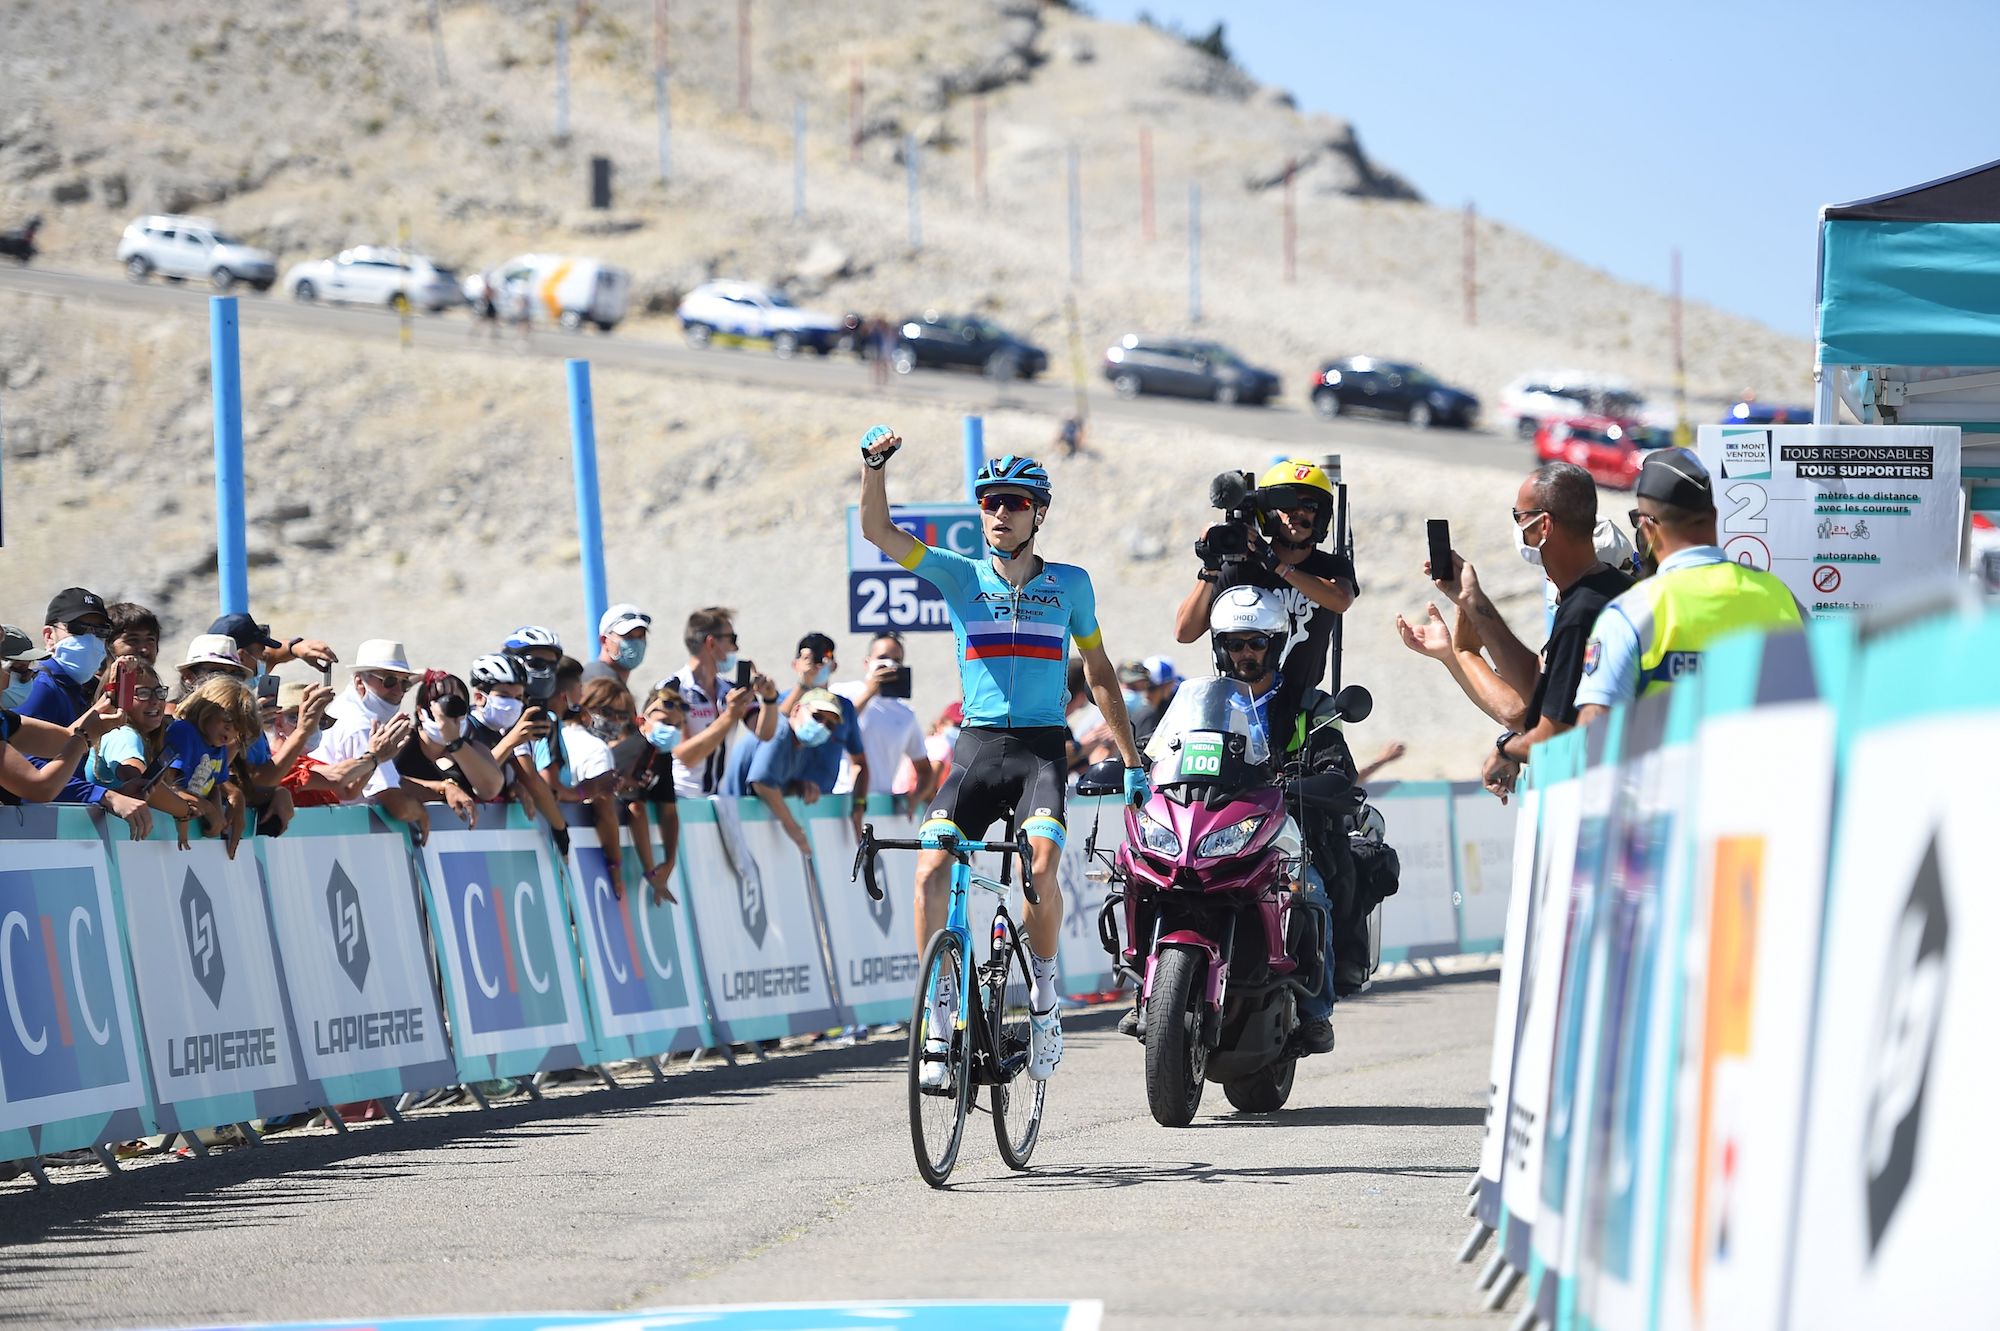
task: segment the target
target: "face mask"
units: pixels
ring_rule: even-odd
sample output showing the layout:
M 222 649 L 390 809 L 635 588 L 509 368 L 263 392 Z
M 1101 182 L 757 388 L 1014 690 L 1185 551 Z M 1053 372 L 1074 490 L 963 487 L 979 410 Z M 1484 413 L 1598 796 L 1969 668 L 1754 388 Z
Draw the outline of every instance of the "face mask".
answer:
M 1525 529 L 1526 524 L 1514 526 L 1514 540 L 1517 552 L 1528 565 L 1541 568 L 1543 562 L 1541 548 L 1526 544 Z M 1528 524 L 1540 521 L 1542 517 L 1538 516 L 1528 519 Z
M 87 683 L 100 670 L 107 655 L 107 648 L 102 639 L 92 636 L 74 636 L 62 640 L 52 649 L 51 656 L 66 675 L 78 684 Z
M 830 736 L 830 731 L 826 724 L 814 717 L 809 717 L 804 720 L 796 723 L 793 728 L 798 742 L 804 747 L 815 747 L 825 742 Z
M 518 722 L 524 710 L 524 702 L 520 699 L 495 694 L 489 696 L 476 714 L 481 722 L 490 729 L 504 734 Z
M 733 650 L 725 656 L 719 659 L 716 665 L 716 672 L 718 677 L 733 678 L 737 668 L 739 652 Z
M 419 723 L 424 737 L 432 743 L 441 746 L 446 743 L 441 725 L 426 718 Z
M 655 749 L 661 752 L 670 752 L 680 743 L 681 733 L 678 727 L 664 723 L 657 723 L 648 730 L 648 739 Z
M 0 691 L 0 706 L 9 709 L 17 709 L 25 700 L 32 682 L 9 684 L 4 691 Z
M 590 734 L 607 743 L 614 743 L 621 738 L 624 728 L 623 724 L 617 717 L 593 716 L 586 723 L 585 728 Z
M 1121 694 L 1124 706 L 1128 716 L 1136 715 L 1143 709 L 1145 702 L 1143 695 L 1137 691 L 1129 688 L 1121 689 Z
M 385 723 L 397 715 L 400 709 L 399 703 L 383 698 L 368 690 L 364 687 L 359 696 L 362 708 L 370 719 L 379 723 Z
M 829 660 L 821 664 L 813 676 L 813 683 L 814 687 L 823 686 L 831 679 L 833 672 L 833 662 Z
M 648 644 L 644 639 L 628 639 L 620 640 L 617 652 L 617 665 L 628 670 L 638 667 L 645 659 Z
M 538 701 L 546 701 L 554 695 L 557 685 L 555 668 L 539 662 L 526 662 L 526 675 L 525 692 L 529 698 Z

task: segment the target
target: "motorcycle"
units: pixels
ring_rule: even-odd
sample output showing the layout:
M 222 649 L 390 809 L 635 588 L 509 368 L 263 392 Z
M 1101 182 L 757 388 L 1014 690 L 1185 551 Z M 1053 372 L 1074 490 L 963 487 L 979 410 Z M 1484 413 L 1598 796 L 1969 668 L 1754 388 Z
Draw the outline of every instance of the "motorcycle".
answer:
M 1325 938 L 1324 906 L 1300 894 L 1307 861 L 1299 830 L 1309 811 L 1356 826 L 1366 794 L 1351 782 L 1349 769 L 1309 773 L 1276 769 L 1245 684 L 1216 677 L 1181 685 L 1147 748 L 1155 791 L 1142 809 L 1125 810 L 1126 840 L 1114 857 L 1097 852 L 1094 825 L 1085 853 L 1103 866 L 1086 875 L 1114 886 L 1099 920 L 1100 938 L 1118 970 L 1138 985 L 1148 1105 L 1162 1126 L 1185 1127 L 1194 1119 L 1207 1082 L 1219 1082 L 1232 1106 L 1247 1112 L 1276 1112 L 1290 1097 L 1299 1050 L 1292 1038 L 1299 1025 L 1298 999 L 1319 996 L 1322 973 L 1299 973 L 1307 941 Z M 1078 794 L 1114 793 L 1123 776 L 1114 758 L 1087 771 Z M 1337 718 L 1357 722 L 1373 708 L 1367 689 L 1351 685 L 1334 699 Z
M 0 255 L 16 260 L 25 267 L 37 254 L 36 237 L 42 223 L 41 216 L 34 216 L 22 227 L 0 231 Z

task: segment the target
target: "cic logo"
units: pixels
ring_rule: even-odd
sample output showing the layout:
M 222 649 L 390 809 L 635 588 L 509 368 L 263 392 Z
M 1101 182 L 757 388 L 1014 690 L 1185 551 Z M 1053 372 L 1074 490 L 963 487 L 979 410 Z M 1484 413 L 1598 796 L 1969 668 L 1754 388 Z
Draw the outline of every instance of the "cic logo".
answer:
M 85 977 L 83 950 L 86 937 L 94 949 L 101 950 L 92 913 L 78 904 L 61 924 L 49 914 L 30 915 L 13 909 L 0 918 L 0 993 L 4 995 L 13 1036 L 28 1055 L 39 1057 L 48 1050 L 52 1034 L 63 1048 L 74 1047 L 78 1024 L 96 1046 L 108 1046 L 112 1037 L 111 1022 L 92 1009 Z M 37 985 L 23 985 L 26 975 L 43 981 Z
M 188 870 L 180 899 L 180 914 L 193 974 L 213 1005 L 219 1009 L 225 980 L 225 967 L 211 899 L 195 873 Z
M 370 966 L 370 949 L 358 891 L 340 865 L 335 863 L 326 892 L 332 936 L 337 960 L 357 991 L 365 991 L 367 974 Z

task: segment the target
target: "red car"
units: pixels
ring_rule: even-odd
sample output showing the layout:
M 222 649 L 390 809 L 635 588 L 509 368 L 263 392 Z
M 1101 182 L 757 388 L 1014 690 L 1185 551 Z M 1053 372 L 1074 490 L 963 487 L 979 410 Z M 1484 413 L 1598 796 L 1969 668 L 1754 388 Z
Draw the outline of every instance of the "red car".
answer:
M 1634 489 L 1644 455 L 1638 442 L 1643 436 L 1643 427 L 1636 420 L 1596 416 L 1585 416 L 1543 421 L 1535 436 L 1536 455 L 1540 462 L 1565 461 L 1584 467 L 1598 484 L 1613 489 Z

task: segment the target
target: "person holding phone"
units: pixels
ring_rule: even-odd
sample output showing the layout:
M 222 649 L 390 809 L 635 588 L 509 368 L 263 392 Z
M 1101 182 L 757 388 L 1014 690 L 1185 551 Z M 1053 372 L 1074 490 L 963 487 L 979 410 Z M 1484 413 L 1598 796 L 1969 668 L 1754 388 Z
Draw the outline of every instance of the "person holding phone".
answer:
M 620 768 L 626 773 L 627 810 L 634 830 L 635 847 L 655 904 L 678 901 L 668 886 L 677 857 L 680 830 L 674 774 L 674 750 L 679 744 L 686 719 L 686 706 L 676 683 L 671 678 L 658 684 L 647 698 L 636 729 L 646 748 L 634 764 Z M 661 837 L 658 857 L 654 857 L 646 817 L 649 805 L 658 824 Z
M 897 812 L 909 816 L 935 792 L 934 768 L 928 756 L 923 725 L 909 702 L 912 676 L 904 660 L 905 648 L 901 633 L 888 629 L 869 641 L 860 681 L 835 685 L 834 692 L 853 704 L 867 764 L 849 763 L 844 768 L 835 790 L 853 795 L 858 807 L 864 807 L 867 793 L 895 794 Z M 894 789 L 904 760 L 910 763 L 915 779 L 907 790 Z
M 713 605 L 690 614 L 682 637 L 690 656 L 684 669 L 670 677 L 687 708 L 681 741 L 674 751 L 676 794 L 691 799 L 720 794 L 726 773 L 728 741 L 739 723 L 761 742 L 777 732 L 779 695 L 775 684 L 741 656 L 732 610 Z

